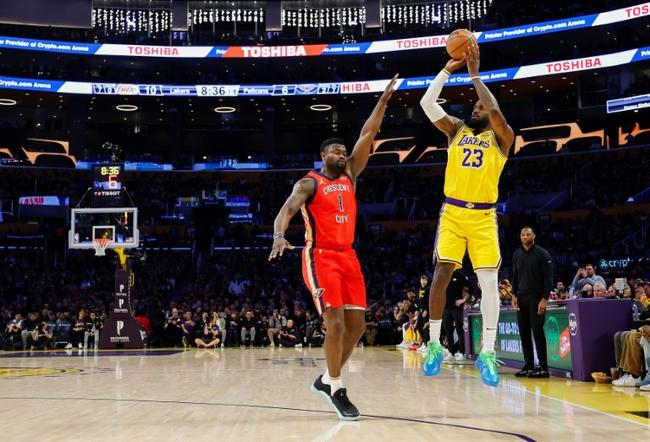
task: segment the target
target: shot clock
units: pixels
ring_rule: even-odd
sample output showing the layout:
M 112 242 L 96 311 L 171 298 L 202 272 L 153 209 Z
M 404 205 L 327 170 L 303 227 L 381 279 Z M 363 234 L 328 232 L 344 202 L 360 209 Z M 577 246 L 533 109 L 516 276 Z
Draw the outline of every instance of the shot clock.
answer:
M 93 194 L 92 207 L 117 207 L 123 205 L 122 188 L 123 164 L 106 163 L 93 166 L 93 181 L 92 190 Z

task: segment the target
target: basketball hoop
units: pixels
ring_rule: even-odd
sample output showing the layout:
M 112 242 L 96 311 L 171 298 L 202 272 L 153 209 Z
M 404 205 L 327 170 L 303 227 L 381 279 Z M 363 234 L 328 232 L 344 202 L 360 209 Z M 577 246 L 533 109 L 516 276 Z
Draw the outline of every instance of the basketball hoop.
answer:
M 109 238 L 97 238 L 93 240 L 93 247 L 95 250 L 95 256 L 105 256 L 105 251 L 108 245 L 111 241 Z

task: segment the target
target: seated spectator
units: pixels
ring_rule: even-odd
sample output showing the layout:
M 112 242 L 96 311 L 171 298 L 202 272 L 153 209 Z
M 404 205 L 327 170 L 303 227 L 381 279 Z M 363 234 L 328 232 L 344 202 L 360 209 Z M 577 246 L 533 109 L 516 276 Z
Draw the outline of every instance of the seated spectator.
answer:
M 319 347 L 324 344 L 325 336 L 325 331 L 322 322 L 319 320 L 317 328 L 315 327 L 309 340 L 307 340 L 307 344 L 314 347 Z
M 612 283 L 607 289 L 606 294 L 606 298 L 609 299 L 617 299 L 618 297 L 617 291 L 615 286 Z
M 256 321 L 253 312 L 249 309 L 245 314 L 244 318 L 240 320 L 241 336 L 240 345 L 242 346 L 246 345 L 246 347 L 253 346 L 254 344 L 256 332 L 255 325 L 256 327 Z M 250 340 L 248 344 L 246 344 L 247 340 L 250 336 Z
M 219 327 L 218 320 L 213 318 L 208 322 L 203 322 L 203 327 L 199 337 L 196 338 L 195 341 L 197 348 L 210 348 L 210 347 L 214 348 L 221 343 L 220 335 L 221 337 L 221 331 Z M 207 313 L 205 313 L 206 317 L 207 319 Z
M 590 284 L 593 287 L 596 283 L 600 282 L 606 288 L 606 282 L 602 276 L 596 275 L 595 271 L 595 267 L 591 264 L 587 264 L 584 268 L 579 268 L 572 282 L 572 286 L 576 292 L 580 292 L 586 284 Z
M 281 329 L 286 326 L 287 322 L 286 317 L 280 314 L 278 309 L 274 309 L 273 313 L 269 319 L 269 327 L 267 331 L 268 338 L 270 342 L 269 346 L 274 347 L 275 345 L 275 339 L 278 335 Z
M 612 382 L 614 386 L 625 387 L 634 387 L 643 383 L 644 387 L 650 385 L 650 380 L 647 375 L 645 379 L 641 379 L 644 367 L 644 353 L 646 361 L 646 369 L 650 360 L 650 326 L 646 325 L 637 330 L 633 330 L 628 332 L 617 332 L 614 337 L 616 363 L 619 370 L 620 377 Z M 650 387 L 646 387 L 649 392 Z
M 647 295 L 646 291 L 650 285 L 650 284 L 645 284 L 637 284 L 635 291 L 635 299 L 643 305 L 646 310 L 650 308 L 650 299 Z
M 181 329 L 183 333 L 182 342 L 183 346 L 186 347 L 190 346 L 190 344 L 194 342 L 192 338 L 194 335 L 195 323 L 193 319 L 192 311 L 188 310 L 184 313 L 182 322 Z
M 579 293 L 579 297 L 582 298 L 592 298 L 593 296 L 593 286 L 590 284 L 585 284 L 582 288 Z
M 373 314 L 371 309 L 367 308 L 365 312 L 365 317 L 366 329 L 364 334 L 365 344 L 369 346 L 375 345 L 375 341 L 378 331 L 378 324 Z
M 86 330 L 86 315 L 85 310 L 81 309 L 77 318 L 72 328 L 70 335 L 70 341 L 66 347 L 66 348 L 70 349 L 77 345 L 80 350 L 83 346 L 84 335 Z
M 97 316 L 96 312 L 91 312 L 86 322 L 85 327 L 86 329 L 84 333 L 84 348 L 89 348 L 88 343 L 90 337 L 93 337 L 93 342 L 94 348 L 98 347 L 100 332 L 103 327 L 103 323 L 101 319 Z
M 305 313 L 305 325 L 304 329 L 303 338 L 304 343 L 308 343 L 308 342 L 312 335 L 315 330 L 320 327 L 320 322 L 317 316 L 315 316 L 309 309 Z
M 240 336 L 239 319 L 237 313 L 231 313 L 230 317 L 227 324 L 227 346 L 239 346 L 239 334 Z
M 28 338 L 36 329 L 39 323 L 38 320 L 38 314 L 34 312 L 30 312 L 27 318 L 24 322 L 21 331 L 21 337 L 23 345 L 23 350 L 26 350 L 28 347 Z
M 28 346 L 32 349 L 47 349 L 51 346 L 53 338 L 53 334 L 49 328 L 48 324 L 45 322 L 40 322 L 37 326 L 35 330 L 28 336 Z
M 570 299 L 570 294 L 567 290 L 563 282 L 559 280 L 556 284 L 555 289 L 552 291 L 549 299 L 559 301 L 566 300 Z
M 70 341 L 70 336 L 72 325 L 69 317 L 69 313 L 68 311 L 57 314 L 57 319 L 55 322 L 56 327 L 54 335 L 54 341 L 55 345 L 60 343 L 64 344 L 68 344 Z
M 256 326 L 257 335 L 257 340 L 256 344 L 263 346 L 269 346 L 268 333 L 268 326 L 269 320 L 267 315 L 262 315 L 261 318 L 257 321 Z
M 598 282 L 594 284 L 593 289 L 593 297 L 596 298 L 606 298 L 607 296 L 606 288 L 605 284 L 603 284 L 599 282 Z
M 6 350 L 19 350 L 22 346 L 22 339 L 21 334 L 22 330 L 22 326 L 24 322 L 20 313 L 16 314 L 14 319 L 7 324 L 4 334 L 3 343 L 3 348 Z
M 413 331 L 409 334 L 409 330 L 412 320 L 415 319 L 415 314 L 410 311 L 410 303 L 408 299 L 405 299 L 395 307 L 393 313 L 395 320 L 395 331 L 401 335 L 402 339 L 398 347 L 403 348 L 407 348 L 415 343 Z
M 164 345 L 172 347 L 177 347 L 182 344 L 183 332 L 181 324 L 181 319 L 177 308 L 172 308 L 171 313 L 166 320 L 163 333 L 164 335 Z
M 293 320 L 289 319 L 286 326 L 279 332 L 280 347 L 292 347 L 301 348 L 302 346 L 300 333 L 298 328 L 294 324 Z
M 211 323 L 216 324 L 218 329 L 221 346 L 223 346 L 226 338 L 226 321 L 220 315 L 217 311 L 213 311 L 211 315 Z
M 508 279 L 503 279 L 499 284 L 498 289 L 499 287 L 499 294 L 500 300 L 502 305 L 509 305 L 511 301 L 512 295 L 512 285 Z

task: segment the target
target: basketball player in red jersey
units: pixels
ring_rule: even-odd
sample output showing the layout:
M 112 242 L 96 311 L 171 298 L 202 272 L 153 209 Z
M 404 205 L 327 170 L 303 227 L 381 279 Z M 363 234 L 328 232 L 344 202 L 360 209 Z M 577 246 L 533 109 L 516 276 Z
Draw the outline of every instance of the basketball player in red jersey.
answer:
M 312 392 L 322 396 L 336 411 L 341 420 L 355 420 L 359 419 L 359 412 L 347 397 L 347 392 L 342 383 L 341 370 L 365 330 L 366 293 L 364 280 L 360 265 L 352 245 L 354 241 L 357 209 L 355 194 L 357 178 L 367 165 L 372 143 L 380 128 L 388 102 L 392 95 L 397 79 L 397 74 L 389 83 L 364 126 L 349 158 L 343 140 L 332 138 L 322 143 L 320 150 L 323 166 L 320 171 L 311 171 L 294 185 L 293 191 L 284 204 L 274 222 L 274 238 L 269 260 L 281 256 L 286 249 L 295 249 L 283 236 L 291 219 L 300 209 L 304 220 L 306 245 L 302 253 L 302 271 L 305 282 L 312 295 L 317 311 L 323 316 L 326 332 L 324 349 L 327 365 L 325 373 L 317 378 L 311 388 Z

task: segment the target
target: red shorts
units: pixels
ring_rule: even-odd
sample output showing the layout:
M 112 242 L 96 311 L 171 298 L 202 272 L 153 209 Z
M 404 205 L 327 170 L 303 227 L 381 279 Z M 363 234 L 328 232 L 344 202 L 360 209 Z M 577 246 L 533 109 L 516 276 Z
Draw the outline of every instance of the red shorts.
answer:
M 335 308 L 343 307 L 366 309 L 366 291 L 364 278 L 354 249 L 338 250 L 315 248 L 306 245 L 302 253 L 302 270 L 305 283 L 311 293 L 317 310 L 321 316 L 327 307 Z

